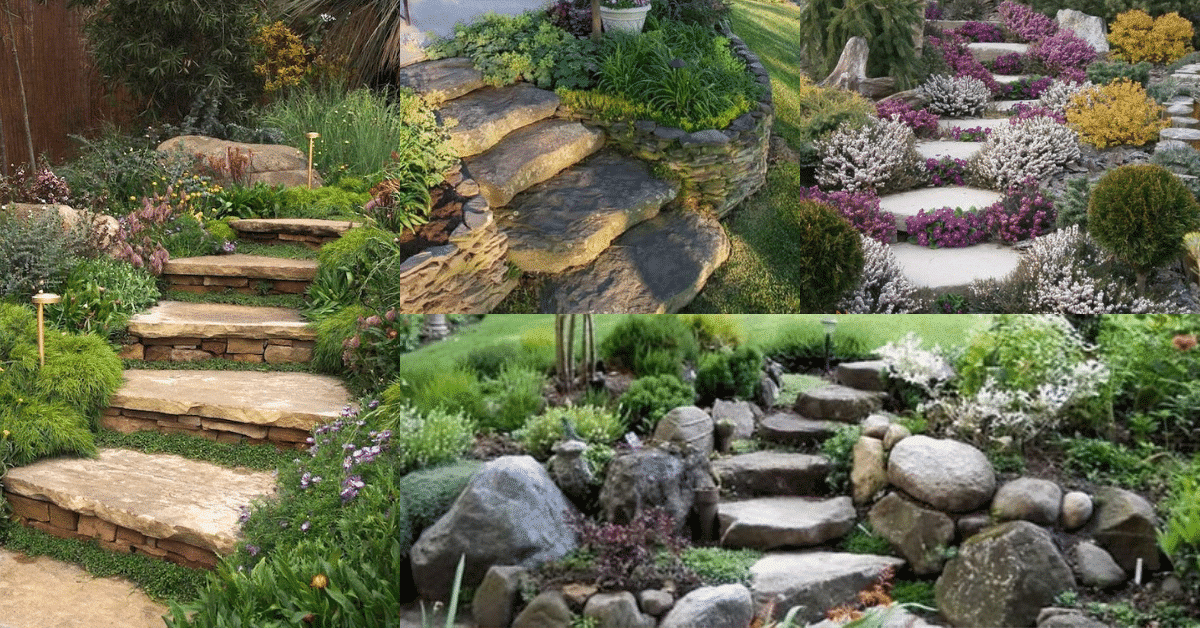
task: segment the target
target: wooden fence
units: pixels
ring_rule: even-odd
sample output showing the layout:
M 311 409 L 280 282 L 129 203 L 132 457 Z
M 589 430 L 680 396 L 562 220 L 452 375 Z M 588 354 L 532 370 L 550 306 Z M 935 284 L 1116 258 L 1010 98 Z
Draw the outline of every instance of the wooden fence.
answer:
M 106 95 L 100 76 L 93 66 L 82 30 L 83 10 L 66 8 L 66 0 L 48 0 L 44 5 L 32 0 L 0 0 L 0 108 L 0 172 L 9 173 L 14 164 L 28 163 L 29 159 L 17 66 L 18 59 L 24 85 L 34 152 L 40 158 L 43 154 L 54 164 L 72 155 L 74 142 L 67 136 L 94 134 L 104 120 L 119 121 L 128 120 L 128 111 Z

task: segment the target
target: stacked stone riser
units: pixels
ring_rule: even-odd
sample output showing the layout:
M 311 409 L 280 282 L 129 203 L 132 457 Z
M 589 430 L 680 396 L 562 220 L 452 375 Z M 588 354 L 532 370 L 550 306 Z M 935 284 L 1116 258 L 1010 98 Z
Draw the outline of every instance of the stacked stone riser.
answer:
M 155 538 L 94 516 L 65 509 L 50 502 L 26 497 L 5 491 L 3 496 L 11 506 L 20 524 L 34 528 L 60 538 L 88 540 L 94 539 L 105 549 L 121 553 L 143 554 L 196 569 L 210 569 L 216 567 L 220 558 L 217 554 L 207 549 L 176 540 Z
M 318 249 L 324 244 L 337 239 L 341 236 L 334 235 L 326 236 L 306 235 L 266 232 L 239 232 L 240 239 L 262 244 L 272 245 L 283 244 L 303 244 L 314 249 Z
M 129 335 L 121 351 L 121 358 L 126 359 L 157 361 L 188 362 L 212 359 L 226 359 L 240 362 L 278 364 L 310 362 L 315 342 L 308 340 L 278 339 L 254 339 L 230 337 L 204 338 L 185 338 L 181 337 L 159 338 L 145 338 L 135 335 Z
M 262 295 L 283 294 L 303 294 L 309 285 L 309 281 L 277 280 L 273 279 L 259 278 L 172 274 L 163 273 L 162 277 L 172 290 L 194 293 L 224 292 L 228 290 L 243 294 L 258 294 Z
M 194 415 L 175 415 L 116 407 L 109 407 L 104 410 L 100 420 L 102 426 L 126 434 L 141 431 L 154 431 L 165 434 L 183 433 L 223 443 L 272 444 L 281 449 L 306 449 L 306 440 L 310 435 L 309 431 L 282 427 L 253 425 Z

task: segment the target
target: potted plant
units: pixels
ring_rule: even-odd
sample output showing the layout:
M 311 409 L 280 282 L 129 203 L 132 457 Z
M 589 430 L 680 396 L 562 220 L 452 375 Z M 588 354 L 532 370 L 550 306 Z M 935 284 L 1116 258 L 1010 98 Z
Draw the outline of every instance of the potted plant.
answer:
M 600 7 L 600 13 L 604 30 L 608 32 L 619 31 L 638 33 L 642 30 L 646 16 L 651 8 L 651 0 L 601 0 Z

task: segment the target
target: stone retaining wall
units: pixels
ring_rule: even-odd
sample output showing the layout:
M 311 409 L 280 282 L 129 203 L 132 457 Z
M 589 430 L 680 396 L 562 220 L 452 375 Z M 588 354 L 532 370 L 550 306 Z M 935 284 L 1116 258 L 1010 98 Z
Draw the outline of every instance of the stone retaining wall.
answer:
M 211 569 L 216 567 L 220 557 L 213 551 L 178 540 L 155 538 L 91 515 L 76 512 L 62 508 L 48 501 L 26 497 L 5 491 L 4 496 L 21 524 L 61 538 L 74 539 L 96 539 L 101 547 L 115 552 L 144 554 L 193 568 Z
M 104 410 L 100 420 L 102 426 L 125 434 L 141 431 L 156 431 L 162 433 L 184 433 L 223 443 L 273 444 L 280 449 L 302 449 L 306 447 L 306 440 L 311 435 L 307 430 L 234 422 L 195 415 L 177 415 L 115 407 L 109 407 Z
M 726 30 L 723 34 L 731 40 L 732 50 L 746 61 L 748 68 L 764 91 L 759 103 L 749 112 L 736 119 L 723 130 L 710 129 L 690 133 L 650 121 L 622 122 L 604 122 L 596 119 L 593 112 L 560 106 L 557 116 L 580 121 L 605 129 L 609 144 L 648 162 L 661 163 L 681 181 L 681 190 L 677 200 L 711 209 L 722 217 L 764 184 L 770 137 L 774 116 L 770 79 L 765 68 L 741 39 Z
M 163 273 L 161 278 L 169 285 L 169 289 L 195 293 L 224 292 L 228 290 L 244 294 L 258 294 L 262 295 L 279 294 L 303 294 L 309 285 L 309 281 L 279 280 L 267 278 L 256 278 L 202 275 L 173 274 Z
M 120 354 L 123 359 L 182 362 L 221 358 L 240 362 L 277 364 L 307 362 L 311 360 L 315 341 L 284 339 L 254 339 L 227 337 L 207 338 L 187 338 L 179 337 L 157 338 L 144 338 L 130 333 L 126 338 Z
M 303 244 L 315 249 L 328 242 L 339 239 L 340 235 L 319 235 L 266 232 L 237 231 L 239 239 L 267 245 L 286 244 Z

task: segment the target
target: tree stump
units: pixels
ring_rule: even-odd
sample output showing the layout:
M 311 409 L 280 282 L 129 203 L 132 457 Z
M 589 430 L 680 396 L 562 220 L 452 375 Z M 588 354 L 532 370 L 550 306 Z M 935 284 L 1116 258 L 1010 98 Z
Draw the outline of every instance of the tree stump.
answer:
M 860 85 L 866 78 L 866 69 L 869 53 L 869 48 L 865 38 L 856 36 L 849 39 L 844 48 L 835 67 L 829 76 L 819 83 L 819 87 L 832 87 L 857 92 Z

